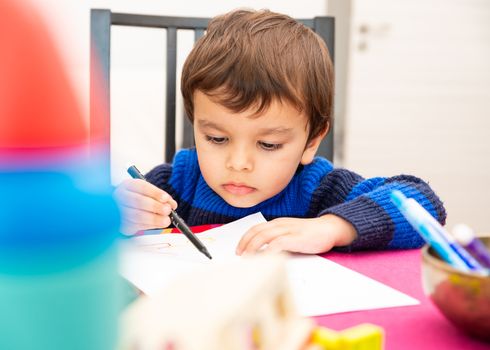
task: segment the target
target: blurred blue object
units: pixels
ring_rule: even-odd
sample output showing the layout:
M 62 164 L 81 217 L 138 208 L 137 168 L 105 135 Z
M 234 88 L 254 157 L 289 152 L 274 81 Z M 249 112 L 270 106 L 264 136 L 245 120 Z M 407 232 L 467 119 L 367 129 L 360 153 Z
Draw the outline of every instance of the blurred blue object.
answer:
M 29 172 L 13 171 L 0 173 L 0 191 L 2 198 L 0 205 L 0 271 L 32 274 L 66 269 L 88 261 L 98 255 L 114 243 L 119 223 L 119 214 L 108 188 L 98 192 L 90 192 L 80 189 L 72 177 L 65 173 L 38 170 Z
M 117 253 L 116 240 L 119 223 L 119 213 L 109 187 L 98 188 L 87 186 L 90 190 L 81 188 L 79 178 L 76 182 L 71 174 L 40 169 L 27 171 L 0 171 L 0 191 L 2 200 L 0 204 L 0 311 L 0 349 L 114 349 L 117 339 L 117 318 L 122 305 L 121 281 L 117 271 Z

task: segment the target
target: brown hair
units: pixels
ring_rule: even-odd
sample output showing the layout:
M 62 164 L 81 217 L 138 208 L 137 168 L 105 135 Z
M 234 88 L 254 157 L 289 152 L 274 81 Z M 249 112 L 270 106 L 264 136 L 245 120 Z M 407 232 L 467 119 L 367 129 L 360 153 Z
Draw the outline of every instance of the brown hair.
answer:
M 182 71 L 181 86 L 185 110 L 192 122 L 194 118 L 194 92 L 198 90 L 213 98 L 216 102 L 234 112 L 240 112 L 252 107 L 257 107 L 256 113 L 260 113 L 269 107 L 274 99 L 286 101 L 309 117 L 309 140 L 319 135 L 328 128 L 331 118 L 333 99 L 333 69 L 328 50 L 323 40 L 309 28 L 288 16 L 268 11 L 237 10 L 214 18 L 210 22 L 206 33 L 196 44 L 186 60 Z

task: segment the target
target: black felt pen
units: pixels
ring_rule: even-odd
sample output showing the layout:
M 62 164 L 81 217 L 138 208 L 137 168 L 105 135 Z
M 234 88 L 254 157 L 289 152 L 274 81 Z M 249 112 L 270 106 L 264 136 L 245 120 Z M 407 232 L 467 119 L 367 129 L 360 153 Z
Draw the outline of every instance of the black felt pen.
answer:
M 179 229 L 190 241 L 200 252 L 210 259 L 212 258 L 206 247 L 203 244 L 193 233 L 181 217 L 172 209 L 169 215 L 170 218 L 175 227 Z M 130 165 L 127 170 L 132 178 L 146 180 L 139 170 L 133 165 Z

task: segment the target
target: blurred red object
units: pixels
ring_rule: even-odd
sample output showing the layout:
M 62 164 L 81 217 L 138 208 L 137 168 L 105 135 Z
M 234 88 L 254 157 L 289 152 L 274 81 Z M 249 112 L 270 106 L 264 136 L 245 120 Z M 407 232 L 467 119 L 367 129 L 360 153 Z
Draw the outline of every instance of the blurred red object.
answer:
M 88 144 L 88 129 L 81 112 L 75 95 L 63 68 L 62 61 L 41 18 L 33 11 L 25 7 L 27 5 L 18 2 L 1 0 L 0 6 L 0 151 L 17 151 L 65 147 L 80 147 Z

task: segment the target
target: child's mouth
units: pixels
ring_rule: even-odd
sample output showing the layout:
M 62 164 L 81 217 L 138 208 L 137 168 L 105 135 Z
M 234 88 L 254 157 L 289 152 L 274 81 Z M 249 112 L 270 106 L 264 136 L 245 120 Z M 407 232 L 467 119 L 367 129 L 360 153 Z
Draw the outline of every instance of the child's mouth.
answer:
M 255 188 L 240 184 L 234 184 L 230 183 L 228 184 L 224 184 L 223 187 L 226 191 L 232 194 L 237 195 L 245 195 L 255 191 Z

